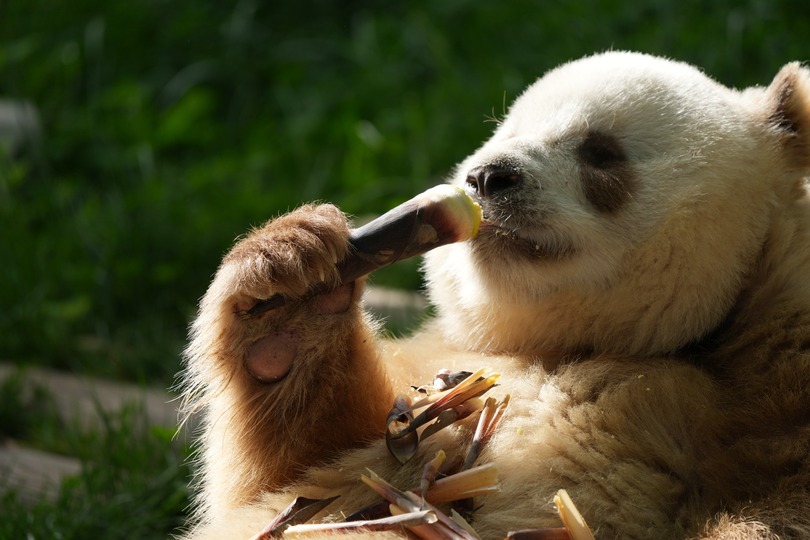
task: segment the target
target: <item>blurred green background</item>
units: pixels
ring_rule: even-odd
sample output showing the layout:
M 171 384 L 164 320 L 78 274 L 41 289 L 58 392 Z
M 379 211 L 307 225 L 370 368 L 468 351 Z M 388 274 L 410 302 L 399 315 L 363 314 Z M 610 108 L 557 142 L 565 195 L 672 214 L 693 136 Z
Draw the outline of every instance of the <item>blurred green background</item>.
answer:
M 672 0 L 625 2 L 410 0 L 401 2 L 252 0 L 0 0 L 0 98 L 31 103 L 39 113 L 41 131 L 0 156 L 0 361 L 24 365 L 41 365 L 167 387 L 177 371 L 187 325 L 222 255 L 237 236 L 270 217 L 313 199 L 333 201 L 352 214 L 378 213 L 442 180 L 456 162 L 475 149 L 494 128 L 486 119 L 500 114 L 525 86 L 559 63 L 605 49 L 633 49 L 692 62 L 728 86 L 767 84 L 784 62 L 810 59 L 810 3 L 805 0 L 694 1 Z M 413 262 L 377 278 L 378 283 L 416 289 L 420 282 Z

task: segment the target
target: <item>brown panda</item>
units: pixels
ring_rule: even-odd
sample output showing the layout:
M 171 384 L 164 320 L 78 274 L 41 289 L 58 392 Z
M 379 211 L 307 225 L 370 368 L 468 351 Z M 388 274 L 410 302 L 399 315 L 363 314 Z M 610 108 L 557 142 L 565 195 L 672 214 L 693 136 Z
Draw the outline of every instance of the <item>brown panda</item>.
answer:
M 810 71 L 794 62 L 783 67 L 769 86 L 738 91 L 718 84 L 691 66 L 642 54 L 611 52 L 568 63 L 546 74 L 517 99 L 489 141 L 458 166 L 448 182 L 466 189 L 483 207 L 484 222 L 476 239 L 439 248 L 425 256 L 424 269 L 436 317 L 411 339 L 385 340 L 362 304 L 363 279 L 339 286 L 334 264 L 347 255 L 349 226 L 344 214 L 331 205 L 306 205 L 247 234 L 225 257 L 201 305 L 185 355 L 186 406 L 203 415 L 197 518 L 187 534 L 195 538 L 246 538 L 256 533 L 296 496 L 343 495 L 327 512 L 336 520 L 376 497 L 357 480 L 367 466 L 402 489 L 412 486 L 435 451 L 460 452 L 471 435 L 469 428 L 446 429 L 425 442 L 405 466 L 390 456 L 382 439 L 387 415 L 396 394 L 411 384 L 431 380 L 438 369 L 471 370 L 486 367 L 502 374 L 494 395 L 512 395 L 508 411 L 479 460 L 498 465 L 501 491 L 481 498 L 472 523 L 482 538 L 503 538 L 509 530 L 560 526 L 551 497 L 566 488 L 598 538 L 810 538 L 810 211 L 806 185 L 810 168 Z M 256 316 L 244 315 L 257 302 L 278 293 L 300 300 Z M 335 287 L 313 297 L 306 292 L 323 281 Z

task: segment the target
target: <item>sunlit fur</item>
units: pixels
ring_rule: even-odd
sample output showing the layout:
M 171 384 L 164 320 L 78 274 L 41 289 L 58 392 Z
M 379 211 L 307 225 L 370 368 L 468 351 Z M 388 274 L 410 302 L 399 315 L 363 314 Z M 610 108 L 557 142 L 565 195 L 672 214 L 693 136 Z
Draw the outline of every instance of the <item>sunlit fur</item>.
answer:
M 347 221 L 333 206 L 306 206 L 250 232 L 228 253 L 201 304 L 185 357 L 186 407 L 202 416 L 198 510 L 188 534 L 195 538 L 246 538 L 256 533 L 296 496 L 343 495 L 328 511 L 335 520 L 375 499 L 357 479 L 367 466 L 403 489 L 417 485 L 421 467 L 439 449 L 463 455 L 469 429 L 447 429 L 425 442 L 413 460 L 403 467 L 389 455 L 380 436 L 395 393 L 429 381 L 439 368 L 474 370 L 486 366 L 503 374 L 495 395 L 512 397 L 507 415 L 479 460 L 499 466 L 502 491 L 479 499 L 473 525 L 483 538 L 503 538 L 507 531 L 561 525 L 551 500 L 557 489 L 566 488 L 598 538 L 810 538 L 810 211 L 806 185 L 810 168 L 810 72 L 796 63 L 783 67 L 769 86 L 738 91 L 722 87 L 691 66 L 645 55 L 612 52 L 569 63 L 545 75 L 515 102 L 489 141 L 458 166 L 449 182 L 466 187 L 467 170 L 506 160 L 522 171 L 523 185 L 482 202 L 489 225 L 505 233 L 434 250 L 424 266 L 437 317 L 412 339 L 386 340 L 376 337 L 376 324 L 361 310 L 359 281 L 344 311 L 325 314 L 317 297 L 251 318 L 242 315 L 256 300 L 279 292 L 296 297 L 318 282 L 335 280 L 334 263 L 346 254 Z M 625 161 L 617 174 L 633 174 L 632 182 L 616 182 L 625 191 L 605 208 L 594 206 L 582 184 L 580 142 L 594 132 L 619 144 Z M 298 339 L 290 373 L 278 383 L 257 382 L 244 368 L 250 344 L 281 329 Z

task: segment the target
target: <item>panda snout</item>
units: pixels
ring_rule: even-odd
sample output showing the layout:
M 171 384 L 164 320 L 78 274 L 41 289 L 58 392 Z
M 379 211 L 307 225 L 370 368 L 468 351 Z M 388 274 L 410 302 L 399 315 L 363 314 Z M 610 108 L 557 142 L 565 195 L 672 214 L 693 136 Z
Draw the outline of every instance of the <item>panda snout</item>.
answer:
M 512 166 L 508 166 L 497 164 L 491 164 L 472 168 L 467 174 L 466 181 L 467 188 L 473 190 L 480 196 L 485 198 L 489 198 L 520 187 L 523 182 L 523 176 L 518 168 Z

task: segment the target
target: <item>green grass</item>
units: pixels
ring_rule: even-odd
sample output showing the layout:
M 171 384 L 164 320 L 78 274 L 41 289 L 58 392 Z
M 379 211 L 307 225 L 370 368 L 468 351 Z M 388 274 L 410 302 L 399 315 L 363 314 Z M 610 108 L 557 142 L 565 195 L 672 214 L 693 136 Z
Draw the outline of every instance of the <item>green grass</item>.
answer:
M 114 414 L 99 411 L 101 426 L 94 428 L 80 427 L 80 422 L 64 420 L 47 392 L 25 381 L 21 372 L 0 383 L 0 440 L 7 438 L 21 439 L 40 450 L 78 458 L 82 472 L 64 480 L 54 501 L 41 500 L 32 507 L 0 481 L 0 538 L 63 539 L 111 538 L 131 539 L 166 538 L 168 533 L 182 526 L 188 504 L 189 448 L 174 438 L 174 428 L 149 426 L 141 407 L 131 405 Z
M 82 461 L 82 472 L 65 480 L 55 501 L 40 501 L 32 507 L 24 503 L 14 491 L 0 490 L 0 538 L 79 539 L 99 538 L 110 539 L 165 539 L 171 531 L 177 532 L 182 525 L 188 502 L 186 466 L 183 461 L 184 452 L 173 450 L 166 433 L 154 431 L 138 435 L 137 421 L 130 417 L 110 419 L 109 431 L 82 435 L 68 445 L 73 450 L 82 450 Z
M 286 2 L 178 0 L 6 0 L 0 3 L 0 96 L 35 103 L 42 118 L 42 136 L 12 158 L 0 155 L 0 245 L 3 251 L 0 290 L 0 358 L 20 364 L 37 364 L 166 387 L 177 371 L 188 324 L 220 258 L 237 235 L 268 218 L 311 199 L 332 200 L 352 214 L 380 213 L 441 179 L 493 130 L 485 118 L 499 115 L 527 84 L 558 63 L 603 49 L 635 49 L 694 62 L 728 85 L 766 84 L 784 62 L 810 59 L 810 3 L 802 0 L 595 2 L 546 1 L 476 2 L 464 0 L 410 0 L 406 2 Z M 417 289 L 421 281 L 412 263 L 380 274 L 376 282 Z M 93 510 L 95 493 L 88 484 L 83 496 L 69 501 Z M 53 526 L 68 532 L 77 509 Z M 97 437 L 127 437 L 113 426 Z M 137 462 L 146 472 L 163 465 Z M 166 444 L 149 438 L 136 444 Z

